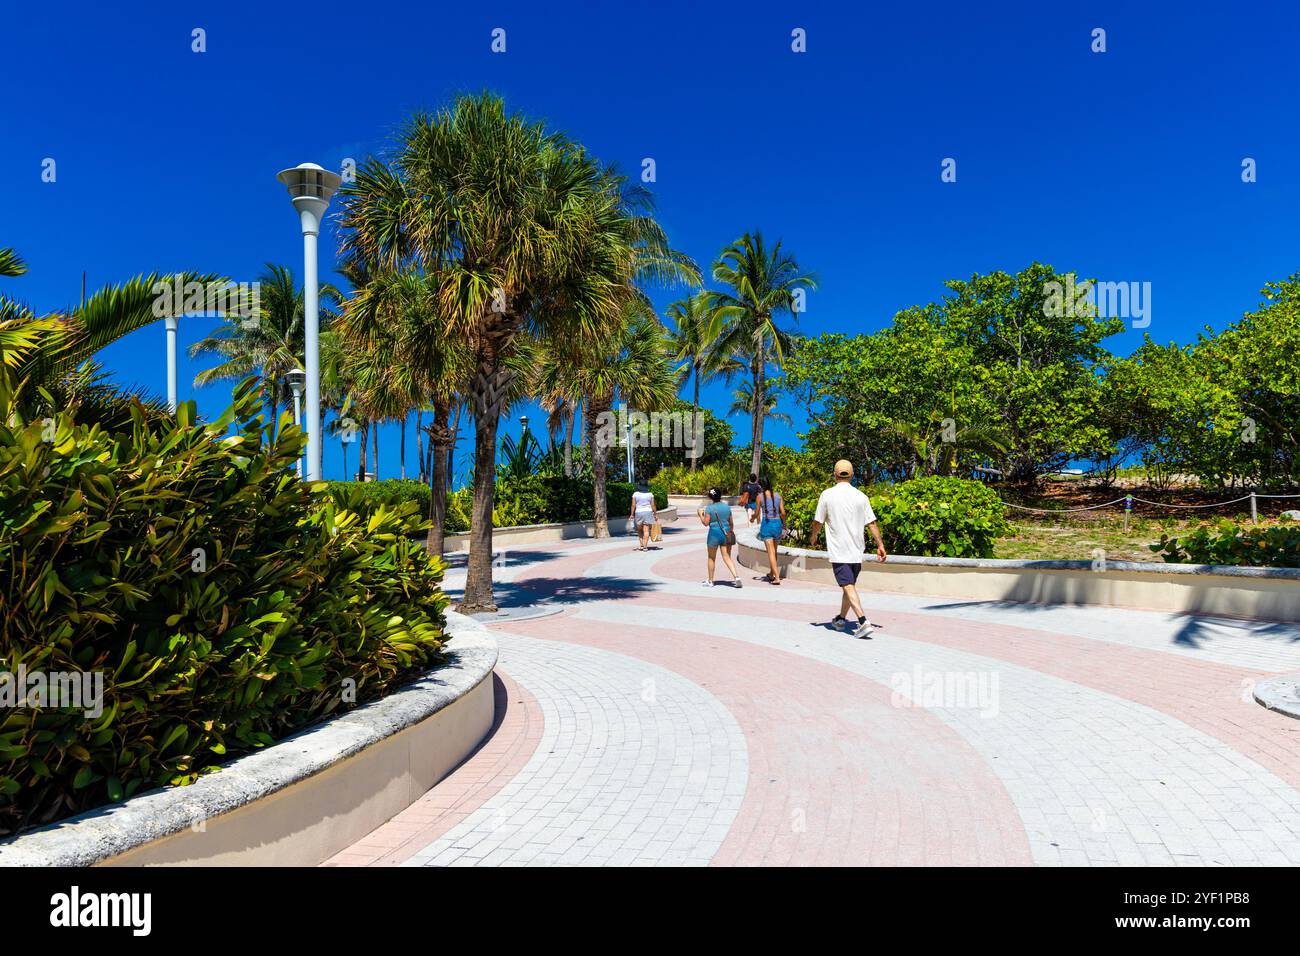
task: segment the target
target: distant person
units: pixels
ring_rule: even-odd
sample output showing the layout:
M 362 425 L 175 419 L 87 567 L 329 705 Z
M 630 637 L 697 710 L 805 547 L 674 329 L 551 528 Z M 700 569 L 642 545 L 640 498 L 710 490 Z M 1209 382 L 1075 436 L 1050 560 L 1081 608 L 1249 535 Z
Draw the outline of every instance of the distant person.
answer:
M 777 547 L 784 533 L 785 521 L 785 512 L 784 503 L 781 495 L 773 491 L 770 480 L 764 477 L 759 483 L 761 488 L 759 502 L 760 526 L 758 537 L 765 545 L 769 562 L 770 573 L 763 579 L 774 585 L 781 585 L 780 569 L 777 557 Z
M 761 492 L 761 487 L 758 482 L 758 478 L 756 474 L 751 473 L 747 482 L 743 483 L 740 488 L 741 498 L 741 505 L 746 508 L 750 523 L 754 522 L 757 511 L 757 502 Z
M 733 577 L 731 585 L 738 588 L 743 587 L 736 567 L 731 555 L 731 548 L 735 544 L 731 507 L 721 502 L 722 494 L 717 487 L 709 489 L 708 496 L 710 503 L 698 509 L 697 513 L 702 524 L 709 528 L 706 541 L 707 551 L 707 578 L 703 586 L 714 587 L 715 565 L 716 555 L 720 549 L 724 560 Z
M 879 562 L 886 562 L 887 556 L 875 514 L 866 495 L 852 485 L 853 467 L 847 460 L 838 460 L 834 467 L 835 484 L 820 494 L 811 530 L 809 547 L 815 549 L 822 527 L 827 530 L 827 550 L 836 582 L 842 589 L 841 610 L 831 623 L 834 628 L 842 630 L 848 626 L 846 615 L 851 608 L 858 622 L 852 636 L 859 638 L 871 638 L 873 629 L 863 610 L 856 586 L 864 555 L 864 528 L 869 527 L 876 543 L 876 554 Z
M 636 489 L 633 494 L 629 519 L 633 521 L 638 535 L 639 543 L 638 551 L 647 551 L 651 531 L 655 522 L 655 501 L 653 493 L 649 490 L 647 482 L 643 479 L 637 482 Z

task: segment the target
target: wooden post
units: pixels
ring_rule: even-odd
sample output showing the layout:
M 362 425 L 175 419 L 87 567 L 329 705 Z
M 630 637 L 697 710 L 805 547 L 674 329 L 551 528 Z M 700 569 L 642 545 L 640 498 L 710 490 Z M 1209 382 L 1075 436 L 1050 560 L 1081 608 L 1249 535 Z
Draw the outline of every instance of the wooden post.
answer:
M 1124 502 L 1124 529 L 1127 533 L 1129 525 L 1129 516 L 1132 509 L 1133 499 L 1131 495 L 1126 495 Z

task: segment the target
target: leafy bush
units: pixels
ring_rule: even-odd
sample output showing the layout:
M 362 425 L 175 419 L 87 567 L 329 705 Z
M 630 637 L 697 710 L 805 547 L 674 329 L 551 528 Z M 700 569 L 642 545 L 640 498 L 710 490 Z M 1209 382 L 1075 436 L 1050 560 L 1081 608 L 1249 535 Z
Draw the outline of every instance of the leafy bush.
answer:
M 1200 528 L 1181 538 L 1162 535 L 1160 542 L 1149 546 L 1152 551 L 1161 555 L 1166 562 L 1263 567 L 1300 567 L 1300 527 L 1290 523 L 1268 527 L 1242 526 L 1226 522 L 1213 529 Z
M 887 549 L 892 553 L 926 556 L 964 557 L 993 557 L 995 539 L 1010 531 L 1003 504 L 995 491 L 982 483 L 953 477 L 926 477 L 901 483 L 864 489 L 871 500 Z M 785 491 L 787 522 L 793 533 L 793 544 L 807 543 L 818 499 L 823 488 L 818 484 Z
M 304 438 L 292 425 L 273 438 L 257 417 L 260 403 L 251 381 L 236 387 L 233 407 L 211 424 L 194 424 L 194 403 L 182 404 L 172 422 L 150 424 L 138 409 L 128 429 L 113 434 L 61 410 L 48 423 L 23 421 L 6 375 L 0 370 L 0 597 L 0 659 L 9 673 L 89 674 L 102 680 L 102 714 L 29 698 L 0 714 L 0 830 L 14 831 L 166 783 L 189 783 L 223 757 L 268 744 L 313 721 L 380 695 L 440 658 L 446 600 L 438 588 L 444 566 L 406 538 L 422 522 L 411 504 L 377 504 L 367 519 L 339 507 L 320 483 L 310 488 L 292 472 Z
M 682 495 L 703 495 L 712 487 L 718 487 L 726 495 L 736 493 L 737 487 L 737 470 L 734 464 L 727 462 L 720 462 L 700 466 L 696 472 L 692 473 L 688 465 L 675 465 L 662 469 L 654 478 L 652 484 L 664 488 L 667 494 Z
M 405 502 L 414 502 L 414 514 L 427 516 L 430 510 L 431 490 L 427 484 L 416 480 L 386 479 L 379 481 L 364 482 L 352 481 L 332 481 L 328 483 L 328 491 L 338 505 L 357 512 L 365 519 L 381 505 L 386 506 L 391 510 L 396 506 Z
M 467 487 L 448 493 L 446 512 L 444 520 L 444 532 L 450 534 L 467 532 L 470 528 L 471 522 L 472 490 Z
M 620 482 L 614 483 L 607 483 L 606 490 L 607 512 L 610 518 L 617 518 L 626 516 L 631 510 L 632 504 L 632 496 L 636 488 L 632 483 Z M 650 492 L 654 494 L 656 510 L 667 507 L 667 492 L 663 485 L 657 481 L 648 484 Z M 592 497 L 589 491 L 588 500 Z
M 980 482 L 953 477 L 926 477 L 899 483 L 872 500 L 888 550 L 908 555 L 988 558 L 993 556 L 995 539 L 1011 530 L 1005 516 L 1005 508 L 996 491 Z

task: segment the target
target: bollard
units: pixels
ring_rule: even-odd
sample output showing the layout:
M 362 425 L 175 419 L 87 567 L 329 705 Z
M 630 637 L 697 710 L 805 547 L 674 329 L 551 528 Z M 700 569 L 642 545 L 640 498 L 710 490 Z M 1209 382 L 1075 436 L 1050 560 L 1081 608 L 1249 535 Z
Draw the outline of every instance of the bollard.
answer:
M 1133 498 L 1131 495 L 1126 495 L 1124 502 L 1124 530 L 1127 532 L 1129 525 L 1129 516 L 1132 510 Z
M 1252 522 L 1258 524 L 1256 492 L 1252 491 L 1250 494 L 1250 510 Z

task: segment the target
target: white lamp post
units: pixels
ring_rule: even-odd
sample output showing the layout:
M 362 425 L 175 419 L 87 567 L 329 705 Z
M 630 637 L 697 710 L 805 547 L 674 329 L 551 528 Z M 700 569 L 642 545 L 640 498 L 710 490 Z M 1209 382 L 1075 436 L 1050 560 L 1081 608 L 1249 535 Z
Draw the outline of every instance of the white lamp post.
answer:
M 305 372 L 300 369 L 294 369 L 285 374 L 293 394 L 294 408 L 294 425 L 301 427 L 301 399 L 306 377 Z M 300 455 L 297 467 L 297 471 L 300 478 L 302 477 L 302 463 Z
M 322 445 L 321 422 L 319 340 L 319 286 L 317 265 L 318 257 L 317 246 L 321 221 L 333 195 L 341 184 L 341 177 L 315 164 L 306 163 L 282 171 L 276 176 L 287 188 L 300 217 L 304 243 L 305 370 L 306 383 L 307 480 L 316 481 L 322 479 L 321 460 Z
M 625 405 L 625 415 L 626 449 L 628 480 L 630 482 L 634 482 L 634 456 L 632 438 L 632 428 L 630 418 L 631 407 Z
M 167 342 L 167 398 L 169 410 L 174 414 L 177 408 L 177 365 L 176 338 L 178 319 L 174 316 L 168 316 L 164 318 Z

